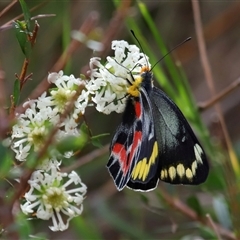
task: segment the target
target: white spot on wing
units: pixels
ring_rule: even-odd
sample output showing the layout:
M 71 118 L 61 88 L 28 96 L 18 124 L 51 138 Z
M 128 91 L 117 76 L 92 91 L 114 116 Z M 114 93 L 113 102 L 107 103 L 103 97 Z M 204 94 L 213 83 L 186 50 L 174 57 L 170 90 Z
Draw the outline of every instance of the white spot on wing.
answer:
M 203 154 L 203 150 L 202 149 L 199 145 L 199 144 L 196 143 L 194 146 L 194 151 L 196 159 L 197 162 L 203 164 L 203 162 L 201 156 Z
M 195 177 L 197 166 L 197 161 L 196 160 L 192 163 L 191 167 L 192 173 Z

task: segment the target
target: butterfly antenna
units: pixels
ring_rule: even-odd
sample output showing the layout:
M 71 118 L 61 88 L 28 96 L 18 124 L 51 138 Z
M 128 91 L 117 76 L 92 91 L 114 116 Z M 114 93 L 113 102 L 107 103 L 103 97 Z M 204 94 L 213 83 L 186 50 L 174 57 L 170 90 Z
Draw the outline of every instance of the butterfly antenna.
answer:
M 183 41 L 179 44 L 173 48 L 162 57 L 152 66 L 151 70 L 163 59 L 168 55 L 174 50 L 182 45 L 188 41 L 191 40 L 191 37 L 189 37 Z M 130 30 L 132 34 L 136 40 L 142 52 L 144 53 L 143 49 L 140 42 L 136 36 L 133 30 Z M 145 53 L 144 56 L 146 60 L 146 61 L 148 65 L 148 62 Z
M 152 66 L 151 70 L 162 60 L 174 50 L 182 45 L 188 41 L 191 40 L 191 37 L 189 37 L 177 45 L 168 52 L 162 57 Z
M 130 30 L 133 36 L 137 42 L 141 50 L 144 54 L 144 57 L 146 61 L 146 62 L 148 66 L 148 63 L 147 58 L 145 54 L 142 46 L 140 42 L 136 36 L 133 30 Z

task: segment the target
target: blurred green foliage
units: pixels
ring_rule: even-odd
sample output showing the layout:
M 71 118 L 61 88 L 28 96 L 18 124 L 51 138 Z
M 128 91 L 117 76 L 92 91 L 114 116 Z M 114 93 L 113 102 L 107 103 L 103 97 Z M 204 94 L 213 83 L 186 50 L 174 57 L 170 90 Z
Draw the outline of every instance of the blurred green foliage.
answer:
M 217 239 L 222 233 L 221 229 L 227 229 L 228 234 L 224 235 L 223 239 L 231 239 L 233 232 L 239 233 L 239 228 L 236 224 L 240 214 L 239 185 L 239 177 L 234 172 L 231 165 L 225 163 L 229 161 L 223 146 L 211 137 L 207 127 L 202 120 L 192 91 L 183 66 L 179 66 L 170 54 L 154 67 L 154 79 L 161 87 L 178 105 L 192 125 L 208 154 L 211 168 L 207 182 L 199 186 L 190 187 L 182 186 L 173 186 L 163 183 L 155 191 L 146 193 L 133 192 L 127 189 L 121 192 L 117 193 L 105 166 L 109 154 L 105 151 L 75 171 L 79 172 L 82 179 L 88 186 L 88 193 L 84 203 L 84 211 L 81 217 L 72 220 L 68 231 L 61 233 L 51 233 L 44 222 L 38 220 L 26 221 L 26 217 L 20 213 L 16 215 L 14 228 L 18 228 L 20 239 L 27 239 L 31 234 L 36 239 L 179 239 L 183 240 L 200 238 L 205 239 Z M 15 21 L 16 38 L 12 28 L 1 33 L 5 38 L 1 42 L 1 55 L 2 69 L 5 73 L 7 100 L 10 107 L 9 95 L 13 93 L 16 105 L 21 93 L 21 104 L 38 85 L 48 73 L 54 64 L 71 42 L 71 30 L 79 28 L 91 11 L 95 10 L 99 14 L 100 20 L 90 33 L 100 41 L 109 30 L 118 39 L 126 39 L 132 43 L 131 35 L 129 29 L 133 29 L 152 65 L 157 62 L 159 58 L 169 52 L 165 39 L 156 23 L 157 15 L 151 5 L 150 1 L 141 1 L 130 2 L 130 6 L 124 10 L 124 1 L 116 0 L 111 4 L 105 1 L 93 2 L 93 6 L 83 1 L 47 1 L 34 11 L 30 10 L 41 2 L 37 1 L 20 1 L 25 20 Z M 110 141 L 110 137 L 106 137 L 105 133 L 113 132 L 121 118 L 117 113 L 110 116 L 103 116 L 91 109 L 86 113 L 88 125 L 93 133 L 92 144 L 78 139 L 66 139 L 58 147 L 77 146 L 78 150 L 83 149 L 78 157 L 83 157 L 94 151 Z M 97 54 L 83 45 L 72 54 L 65 66 L 65 73 L 80 75 L 87 67 L 90 57 Z M 34 48 L 26 51 L 27 35 L 29 31 L 31 19 L 29 11 L 33 17 L 39 14 L 56 14 L 56 17 L 38 18 L 40 28 Z M 7 181 L 12 155 L 8 152 L 8 147 L 1 145 L 0 150 L 2 158 L 0 163 L 1 191 L 9 187 Z M 21 92 L 17 79 L 14 84 L 14 73 L 21 71 L 23 59 L 22 50 L 30 63 L 28 71 L 33 73 L 32 81 L 27 82 Z M 124 11 L 124 19 L 125 29 L 120 32 L 117 28 L 108 30 L 109 18 L 117 12 Z M 19 5 L 4 16 L 4 22 L 8 19 L 6 15 L 11 19 L 22 12 Z M 217 230 L 208 223 L 206 213 L 216 223 L 220 226 Z M 170 11 L 173 3 L 164 6 L 160 5 Z M 194 213 L 195 219 L 191 218 L 181 207 L 189 213 Z M 187 5 L 184 9 L 191 13 L 191 8 Z M 69 165 L 78 160 L 70 160 Z M 9 53 L 3 53 L 3 47 Z M 178 39 L 172 44 L 179 44 Z M 110 44 L 107 47 L 110 52 Z M 176 199 L 178 204 L 174 205 Z M 0 7 L 4 7 L 3 2 Z M 166 26 L 170 27 L 166 21 Z M 17 43 L 21 46 L 20 50 Z M 6 45 L 9 40 L 10 44 Z

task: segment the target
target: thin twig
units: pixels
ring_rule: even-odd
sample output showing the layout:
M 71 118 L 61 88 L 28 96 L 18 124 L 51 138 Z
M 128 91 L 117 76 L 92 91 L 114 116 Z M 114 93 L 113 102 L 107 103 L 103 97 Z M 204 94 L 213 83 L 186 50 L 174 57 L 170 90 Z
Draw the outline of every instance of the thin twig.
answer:
M 31 20 L 34 20 L 42 18 L 54 17 L 57 15 L 55 14 L 41 14 L 37 15 L 33 17 L 31 17 Z
M 110 22 L 108 28 L 105 33 L 104 38 L 102 42 L 105 50 L 100 54 L 103 56 L 105 56 L 108 51 L 109 51 L 107 47 L 109 46 L 111 42 L 120 32 L 124 24 L 124 19 L 127 14 L 132 2 L 131 0 L 120 1 L 120 5 L 117 10 Z
M 24 15 L 23 13 L 19 15 L 6 23 L 4 25 L 0 26 L 0 31 L 3 30 L 4 30 L 8 29 L 12 27 L 12 23 L 17 20 L 23 17 Z M 47 4 L 48 1 L 51 1 L 49 0 L 45 1 L 44 3 L 44 1 L 39 4 L 36 6 L 30 9 L 31 14 L 33 12 L 42 6 L 46 4 Z
M 215 104 L 215 108 L 218 115 L 225 141 L 227 149 L 228 157 L 229 155 L 231 166 L 228 160 L 226 162 L 226 167 L 228 167 L 229 171 L 227 180 L 229 185 L 228 192 L 229 190 L 231 204 L 230 204 L 232 212 L 233 219 L 233 223 L 237 236 L 240 237 L 240 228 L 238 219 L 237 219 L 240 213 L 239 205 L 236 199 L 236 193 L 235 195 L 236 190 L 233 191 L 232 187 L 235 183 L 235 179 L 240 173 L 240 169 L 237 157 L 233 148 L 232 144 L 226 125 L 223 115 L 222 110 L 219 104 Z M 203 68 L 206 80 L 212 96 L 216 96 L 216 92 L 214 84 L 213 77 L 208 58 L 206 48 L 203 32 L 200 13 L 199 1 L 195 0 L 192 0 L 193 12 L 198 44 L 199 48 L 200 56 L 201 63 Z
M 29 80 L 32 75 L 33 74 L 28 74 L 30 75 L 26 76 L 29 64 L 29 60 L 28 56 L 25 55 L 25 58 L 22 66 L 20 75 L 18 77 L 18 74 L 15 74 L 17 80 L 20 81 L 20 91 L 21 91 L 25 83 Z M 27 38 L 31 45 L 31 48 L 33 48 L 34 44 L 35 44 L 39 27 L 39 26 L 36 20 L 32 36 L 29 32 L 28 37 L 29 38 Z M 9 117 L 11 120 L 15 118 L 15 101 L 11 101 L 12 104 L 11 104 Z
M 198 104 L 200 110 L 205 110 L 209 108 L 227 96 L 234 90 L 238 87 L 240 86 L 240 77 L 238 78 L 233 82 L 225 89 L 221 92 L 219 93 L 211 99 L 209 100 Z
M 10 10 L 10 8 L 14 6 L 18 1 L 19 0 L 13 0 L 10 4 L 6 5 L 8 6 L 4 8 L 0 13 L 0 17 L 2 17 L 6 12 Z
M 105 31 L 102 38 L 101 42 L 103 46 L 103 49 L 100 53 L 99 51 L 98 57 L 105 57 L 111 49 L 109 46 L 111 45 L 111 41 L 114 39 L 117 39 L 117 37 L 121 32 L 122 28 L 124 24 L 125 17 L 128 13 L 131 6 L 131 4 L 132 0 L 126 0 L 120 2 L 120 6 L 117 9 L 113 16 L 109 22 L 108 28 Z M 83 73 L 87 73 L 89 69 L 89 64 L 82 68 L 82 71 Z M 117 29 L 116 27 L 117 25 Z
M 1 139 L 4 139 L 6 137 L 6 133 L 9 128 L 10 124 L 9 120 L 8 119 L 7 112 L 5 108 L 6 108 L 6 88 L 4 83 L 5 75 L 4 71 L 0 68 L 0 135 Z
M 202 29 L 201 17 L 200 14 L 199 1 L 195 0 L 192 0 L 193 11 L 194 15 L 194 19 L 197 37 L 200 55 L 200 58 L 201 62 L 204 72 L 207 83 L 212 95 L 216 95 L 216 92 L 213 79 L 212 72 L 210 66 L 209 60 L 208 59 L 206 47 Z M 219 118 L 222 128 L 226 143 L 228 149 L 228 153 L 232 164 L 233 169 L 237 175 L 240 173 L 240 170 L 237 158 L 233 149 L 230 137 L 228 133 L 226 125 L 221 108 L 219 104 L 216 104 L 215 107 L 218 114 Z
M 220 234 L 224 237 L 229 238 L 227 239 L 235 240 L 237 239 L 232 232 L 224 228 L 220 225 L 212 221 L 212 223 L 210 223 L 208 219 L 200 216 L 192 209 L 179 199 L 168 194 L 166 190 L 161 186 L 160 193 L 161 193 L 161 197 L 171 206 L 175 208 L 186 216 L 195 221 L 199 222 L 204 225 L 209 227 Z M 213 227 L 214 225 L 214 229 Z
M 29 78 L 26 78 L 27 71 L 29 64 L 29 58 L 27 57 L 25 57 L 23 65 L 21 72 L 21 73 L 18 79 L 19 79 L 20 83 L 20 90 L 22 90 L 23 86 Z M 36 42 L 37 34 L 39 29 L 39 25 L 36 20 L 35 22 L 34 29 L 32 35 L 30 34 L 28 34 L 28 41 L 30 42 L 32 49 L 33 47 Z
M 207 218 L 209 223 L 212 227 L 212 228 L 216 234 L 216 235 L 218 239 L 218 240 L 222 240 L 221 235 L 220 237 L 219 229 L 217 228 L 215 223 L 211 217 L 210 214 L 206 214 L 206 218 Z
M 106 145 L 100 148 L 90 152 L 90 153 L 82 157 L 77 160 L 70 166 L 62 168 L 62 171 L 65 172 L 69 172 L 76 169 L 85 164 L 90 162 L 100 156 L 107 153 L 109 150 L 109 144 Z
M 159 184 L 160 191 L 160 195 L 169 206 L 174 208 L 181 213 L 190 219 L 210 228 L 211 229 L 217 234 L 217 233 L 221 236 L 227 239 L 232 240 L 237 240 L 233 232 L 232 232 L 218 224 L 213 221 L 213 219 L 210 223 L 209 219 L 199 215 L 191 208 L 178 198 L 174 197 L 167 192 L 163 186 L 163 185 Z M 109 180 L 108 182 L 103 185 L 99 190 L 98 188 L 98 195 L 100 192 L 103 199 L 104 197 L 104 202 L 105 200 L 111 197 L 118 192 L 115 187 L 112 180 Z M 94 197 L 94 193 L 90 193 L 90 198 Z M 218 238 L 221 239 L 221 237 Z
M 68 60 L 75 51 L 83 45 L 83 44 L 78 41 L 74 39 L 73 38 L 69 45 L 65 51 L 59 58 L 52 68 L 51 68 L 50 72 L 57 72 L 63 69 L 66 64 Z M 99 17 L 97 13 L 95 12 L 91 12 L 88 16 L 85 21 L 80 28 L 79 31 L 87 35 L 93 30 L 96 25 L 97 22 Z M 45 77 L 35 89 L 31 92 L 30 96 L 27 97 L 30 99 L 36 99 L 45 91 L 50 87 L 50 83 L 47 81 L 47 77 Z M 26 109 L 21 106 L 17 107 L 17 112 L 24 112 L 25 110 Z

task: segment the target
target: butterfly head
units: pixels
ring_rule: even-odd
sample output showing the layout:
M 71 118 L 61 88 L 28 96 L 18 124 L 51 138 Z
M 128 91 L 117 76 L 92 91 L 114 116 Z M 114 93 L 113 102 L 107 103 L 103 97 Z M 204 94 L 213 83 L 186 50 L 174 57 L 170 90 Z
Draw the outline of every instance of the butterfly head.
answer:
M 151 89 L 153 85 L 152 80 L 153 75 L 150 68 L 147 66 L 143 66 L 140 71 L 140 74 L 136 76 L 133 76 L 132 74 L 133 81 L 127 91 L 128 94 L 133 97 L 139 97 L 140 93 L 140 88 L 143 87 L 146 89 Z
M 128 87 L 127 92 L 130 96 L 135 97 L 139 97 L 140 93 L 139 89 L 140 89 L 143 79 L 141 76 L 142 75 L 138 76 L 137 76 L 131 84 L 129 88 Z
M 147 72 L 151 72 L 151 70 L 149 66 L 144 66 L 142 67 L 141 68 L 140 74 L 141 73 L 142 74 Z
M 143 87 L 149 94 L 151 90 L 152 90 L 153 86 L 153 74 L 151 70 L 148 66 L 144 66 L 143 68 L 142 66 L 141 73 L 142 82 L 141 87 Z

